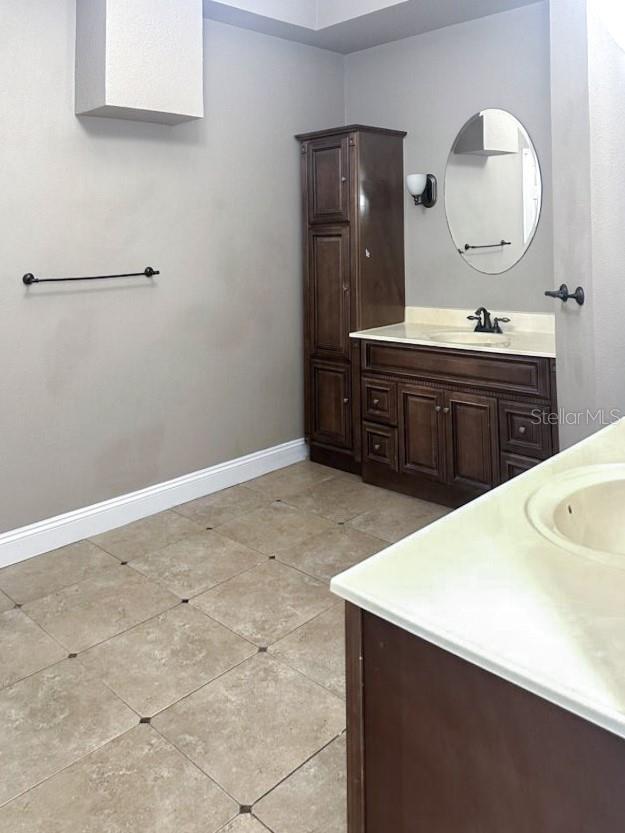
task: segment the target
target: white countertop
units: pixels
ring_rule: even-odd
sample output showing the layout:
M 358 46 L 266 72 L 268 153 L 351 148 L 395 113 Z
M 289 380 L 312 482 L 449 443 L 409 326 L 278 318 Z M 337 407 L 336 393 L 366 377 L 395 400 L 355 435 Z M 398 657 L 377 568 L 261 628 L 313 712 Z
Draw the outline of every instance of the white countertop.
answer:
M 472 310 L 425 308 L 406 308 L 406 321 L 399 323 L 350 333 L 351 338 L 410 344 L 485 352 L 556 358 L 554 315 L 501 312 L 493 312 L 491 317 L 507 317 L 511 319 L 509 324 L 501 324 L 507 341 L 495 346 L 484 346 L 480 344 L 460 344 L 435 338 L 440 333 L 472 333 L 473 327 L 466 317 L 473 314 Z
M 538 534 L 526 516 L 526 502 L 534 492 L 556 474 L 584 465 L 625 462 L 625 419 L 591 437 L 332 579 L 331 590 L 350 602 L 450 652 L 492 672 L 620 736 L 625 738 L 625 566 L 610 566 L 563 549 Z

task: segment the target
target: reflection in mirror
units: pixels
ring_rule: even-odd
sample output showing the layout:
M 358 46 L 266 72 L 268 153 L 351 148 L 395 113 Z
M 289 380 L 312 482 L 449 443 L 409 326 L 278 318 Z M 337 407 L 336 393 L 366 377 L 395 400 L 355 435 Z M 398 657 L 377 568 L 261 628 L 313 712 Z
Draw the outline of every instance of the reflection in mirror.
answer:
M 486 109 L 471 118 L 457 136 L 448 159 L 445 184 L 445 201 L 448 225 L 456 247 L 465 261 L 477 270 L 489 274 L 499 274 L 508 270 L 521 259 L 531 243 L 538 225 L 542 200 L 542 183 L 538 157 L 528 134 L 521 123 L 508 112 L 496 109 Z

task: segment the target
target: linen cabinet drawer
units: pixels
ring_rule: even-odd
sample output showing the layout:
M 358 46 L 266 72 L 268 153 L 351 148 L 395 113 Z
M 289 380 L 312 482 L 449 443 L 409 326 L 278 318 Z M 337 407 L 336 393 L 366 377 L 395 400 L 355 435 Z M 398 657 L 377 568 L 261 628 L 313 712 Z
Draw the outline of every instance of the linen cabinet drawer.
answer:
M 499 401 L 499 413 L 501 448 L 503 452 L 537 458 L 541 460 L 552 456 L 552 431 L 548 418 L 551 409 L 543 403 L 528 402 L 524 403 L 508 401 Z
M 386 423 L 393 425 L 397 425 L 397 389 L 395 383 L 371 378 L 364 378 L 362 387 L 363 401 L 363 417 L 367 420 Z
M 365 461 L 369 461 L 388 466 L 396 472 L 398 468 L 397 459 L 397 430 L 394 428 L 365 423 L 363 425 L 363 457 Z

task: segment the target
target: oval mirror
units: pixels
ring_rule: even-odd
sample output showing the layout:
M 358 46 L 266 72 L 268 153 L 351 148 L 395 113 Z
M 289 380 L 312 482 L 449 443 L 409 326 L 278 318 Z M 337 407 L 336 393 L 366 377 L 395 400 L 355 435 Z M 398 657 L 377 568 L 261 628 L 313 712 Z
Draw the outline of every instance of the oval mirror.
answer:
M 499 274 L 508 270 L 520 260 L 530 246 L 538 225 L 542 201 L 542 183 L 538 157 L 527 131 L 513 115 L 500 109 L 486 109 L 472 117 L 464 126 L 456 138 L 448 159 L 445 181 L 445 202 L 448 225 L 454 243 L 462 259 L 478 271 L 489 274 Z

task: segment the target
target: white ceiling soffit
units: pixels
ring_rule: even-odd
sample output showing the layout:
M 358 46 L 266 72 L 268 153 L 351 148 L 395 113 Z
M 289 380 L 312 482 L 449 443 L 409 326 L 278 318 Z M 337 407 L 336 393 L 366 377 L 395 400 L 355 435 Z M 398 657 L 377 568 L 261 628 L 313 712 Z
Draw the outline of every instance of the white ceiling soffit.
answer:
M 545 0 L 204 0 L 204 17 L 346 54 L 437 29 L 539 2 Z

